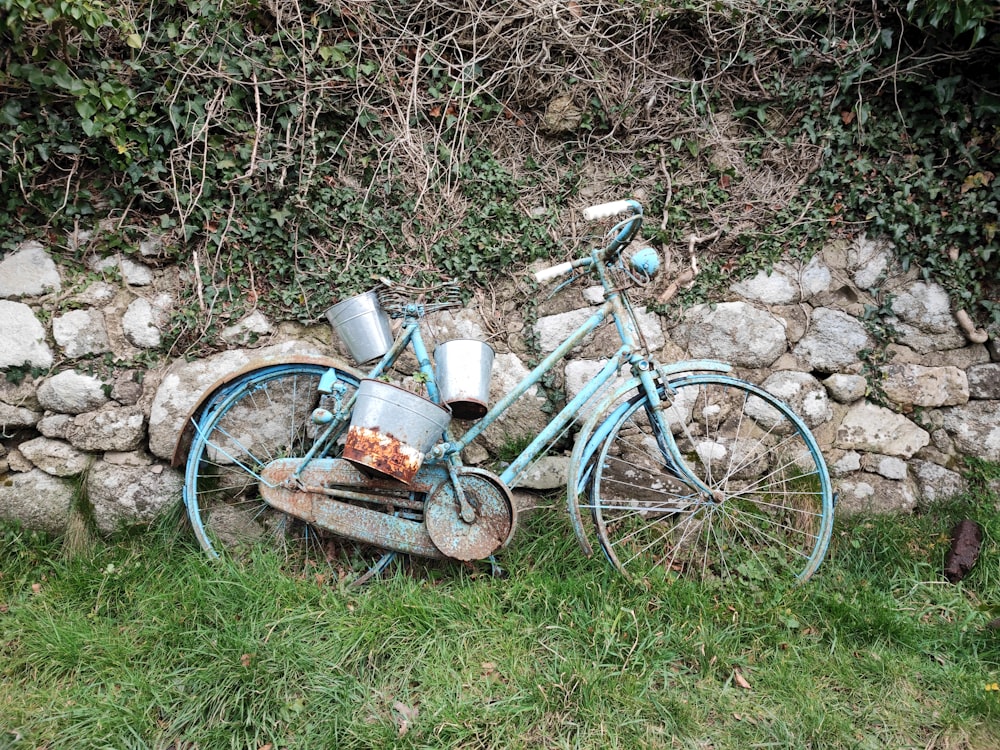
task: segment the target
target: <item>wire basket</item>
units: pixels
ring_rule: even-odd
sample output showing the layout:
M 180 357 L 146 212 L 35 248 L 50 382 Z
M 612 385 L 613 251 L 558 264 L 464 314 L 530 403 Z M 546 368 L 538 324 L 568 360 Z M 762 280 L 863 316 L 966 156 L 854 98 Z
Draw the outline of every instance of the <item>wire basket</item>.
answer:
M 376 291 L 382 308 L 393 318 L 403 317 L 416 306 L 421 314 L 448 309 L 460 308 L 464 305 L 458 281 L 450 281 L 428 286 L 421 286 L 381 279 L 380 284 Z

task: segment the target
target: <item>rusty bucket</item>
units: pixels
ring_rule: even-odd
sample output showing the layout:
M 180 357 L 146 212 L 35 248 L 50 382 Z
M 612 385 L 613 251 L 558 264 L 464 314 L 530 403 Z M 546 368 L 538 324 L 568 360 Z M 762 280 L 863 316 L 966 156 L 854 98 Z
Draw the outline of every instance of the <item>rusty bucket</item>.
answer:
M 451 420 L 450 410 L 394 385 L 365 378 L 359 386 L 344 449 L 343 457 L 358 465 L 378 472 L 405 483 L 410 483 L 421 466 L 424 456 L 441 437 Z
M 435 350 L 434 357 L 437 370 L 436 378 L 441 395 L 441 400 L 451 408 L 454 417 L 464 420 L 477 420 L 487 413 L 494 351 L 486 342 L 468 339 L 457 339 L 442 343 Z
M 377 295 L 373 290 L 341 301 L 326 311 L 327 319 L 347 348 L 352 358 L 360 364 L 383 356 L 392 347 L 393 339 L 390 323 L 388 317 L 380 305 Z

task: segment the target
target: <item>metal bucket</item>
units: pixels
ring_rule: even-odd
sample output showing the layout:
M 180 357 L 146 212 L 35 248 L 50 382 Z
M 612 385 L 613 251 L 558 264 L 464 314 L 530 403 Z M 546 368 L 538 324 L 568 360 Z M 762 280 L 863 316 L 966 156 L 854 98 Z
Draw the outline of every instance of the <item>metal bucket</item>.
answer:
M 449 405 L 455 417 L 464 420 L 478 420 L 487 413 L 490 391 L 490 380 L 494 355 L 493 349 L 484 341 L 459 339 L 442 343 L 435 350 L 436 376 L 442 402 Z
M 379 304 L 377 295 L 373 290 L 342 301 L 325 311 L 327 319 L 347 348 L 352 358 L 358 362 L 363 363 L 383 356 L 392 347 L 393 339 L 389 318 Z
M 343 457 L 358 465 L 371 469 L 405 483 L 410 483 L 421 466 L 424 456 L 442 436 L 452 417 L 448 409 L 394 385 L 365 378 L 359 386 L 344 449 Z

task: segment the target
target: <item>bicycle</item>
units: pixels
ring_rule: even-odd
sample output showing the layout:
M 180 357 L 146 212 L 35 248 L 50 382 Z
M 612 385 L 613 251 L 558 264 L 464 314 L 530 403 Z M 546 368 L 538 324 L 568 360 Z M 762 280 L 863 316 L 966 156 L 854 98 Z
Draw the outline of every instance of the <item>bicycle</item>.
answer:
M 319 361 L 295 361 L 262 366 L 243 373 L 207 395 L 189 423 L 194 430 L 185 468 L 184 501 L 199 544 L 211 556 L 265 538 L 277 539 L 321 579 L 360 575 L 362 581 L 380 572 L 395 553 L 470 561 L 488 559 L 511 542 L 518 521 L 510 489 L 519 474 L 573 425 L 577 426 L 567 479 L 567 510 L 583 554 L 593 555 L 595 538 L 607 561 L 627 576 L 759 577 L 780 575 L 802 583 L 816 571 L 825 555 L 832 530 L 834 501 L 828 471 L 814 437 L 792 409 L 761 387 L 732 376 L 730 365 L 708 359 L 659 364 L 648 353 L 625 291 L 655 275 L 660 262 L 652 249 L 623 252 L 638 232 L 643 216 L 640 203 L 627 199 L 585 209 L 586 220 L 616 218 L 602 245 L 584 256 L 535 273 L 537 284 L 588 273 L 599 279 L 605 299 L 595 312 L 459 437 L 449 425 L 434 434 L 433 446 L 415 457 L 420 468 L 406 481 L 343 458 L 352 418 L 362 384 L 379 382 L 406 349 L 414 355 L 431 405 L 442 403 L 437 374 L 421 331 L 422 317 L 455 304 L 455 299 L 413 301 L 383 291 L 383 308 L 403 323 L 390 347 L 368 373 Z M 600 371 L 499 474 L 462 464 L 462 451 L 596 328 L 611 320 L 621 344 Z M 626 368 L 628 381 L 608 389 Z

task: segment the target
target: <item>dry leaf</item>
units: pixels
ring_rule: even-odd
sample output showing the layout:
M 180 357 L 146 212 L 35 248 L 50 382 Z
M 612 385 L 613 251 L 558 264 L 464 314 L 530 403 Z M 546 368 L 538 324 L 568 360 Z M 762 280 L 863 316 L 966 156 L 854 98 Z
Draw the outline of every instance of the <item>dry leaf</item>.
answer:
M 408 732 L 410 727 L 416 719 L 419 712 L 418 708 L 409 706 L 397 700 L 393 705 L 393 709 L 397 712 L 397 724 L 398 736 L 402 737 Z
M 960 193 L 964 194 L 969 191 L 980 187 L 984 187 L 989 185 L 995 177 L 995 173 L 988 171 L 981 171 L 968 175 L 965 179 L 960 189 Z
M 751 686 L 748 681 L 744 678 L 739 669 L 734 669 L 733 679 L 737 686 L 743 689 L 750 690 Z
M 240 662 L 243 667 L 249 667 L 252 661 L 253 655 L 248 653 L 243 653 L 240 658 Z

